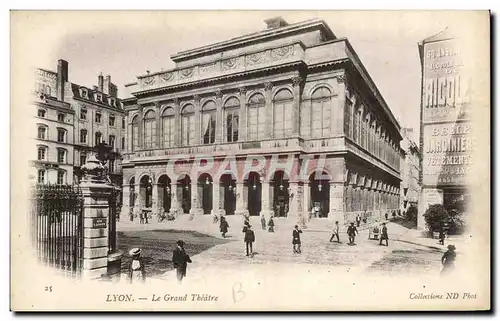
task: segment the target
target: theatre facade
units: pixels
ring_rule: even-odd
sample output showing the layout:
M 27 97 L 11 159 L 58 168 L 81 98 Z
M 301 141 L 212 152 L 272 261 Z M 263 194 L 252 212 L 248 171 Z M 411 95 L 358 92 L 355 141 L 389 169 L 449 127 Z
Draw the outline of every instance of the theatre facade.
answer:
M 323 20 L 312 20 L 289 24 L 281 18 L 266 19 L 267 30 L 221 42 L 181 52 L 170 57 L 176 64 L 175 69 L 140 75 L 134 83 L 126 85 L 132 96 L 123 101 L 127 119 L 127 149 L 123 161 L 123 217 L 146 212 L 156 215 L 168 213 L 178 218 L 195 219 L 203 215 L 242 215 L 284 218 L 292 223 L 306 223 L 311 219 L 330 219 L 345 224 L 359 214 L 371 221 L 394 213 L 399 209 L 400 163 L 400 127 L 348 40 L 336 37 Z

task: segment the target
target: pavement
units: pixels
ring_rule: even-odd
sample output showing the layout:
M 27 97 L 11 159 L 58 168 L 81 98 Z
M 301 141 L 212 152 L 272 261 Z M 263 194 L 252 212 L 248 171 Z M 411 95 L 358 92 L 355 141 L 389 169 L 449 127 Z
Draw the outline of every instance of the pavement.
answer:
M 292 248 L 290 223 L 276 219 L 275 234 L 261 229 L 259 218 L 250 218 L 256 235 L 256 241 L 253 246 L 254 256 L 246 257 L 242 231 L 243 223 L 241 217 L 236 216 L 228 219 L 229 227 L 228 242 L 214 246 L 192 257 L 193 263 L 188 266 L 189 282 L 202 282 L 209 272 L 229 277 L 239 273 L 254 273 L 261 276 L 271 271 L 285 271 L 290 267 L 304 269 L 304 274 L 312 270 L 327 269 L 327 271 L 360 272 L 374 270 L 385 270 L 390 274 L 393 263 L 402 265 L 399 270 L 409 271 L 413 269 L 412 263 L 416 261 L 412 258 L 425 252 L 426 258 L 421 260 L 421 265 L 428 269 L 439 269 L 440 265 L 439 259 L 446 246 L 438 245 L 436 240 L 421 237 L 419 232 L 392 222 L 387 223 L 389 234 L 389 246 L 380 246 L 376 240 L 369 240 L 368 224 L 361 226 L 354 245 L 347 245 L 347 236 L 344 228 L 340 235 L 341 243 L 329 242 L 331 226 L 321 227 L 321 223 L 315 222 L 304 229 L 301 236 L 302 246 L 302 254 L 294 254 Z M 139 224 L 135 222 L 118 222 L 117 231 L 163 230 L 167 229 L 194 231 L 221 238 L 218 225 L 213 223 L 211 216 L 195 217 L 200 222 L 193 222 L 186 219 L 159 223 Z M 153 278 L 157 280 L 175 279 L 175 271 L 169 271 Z

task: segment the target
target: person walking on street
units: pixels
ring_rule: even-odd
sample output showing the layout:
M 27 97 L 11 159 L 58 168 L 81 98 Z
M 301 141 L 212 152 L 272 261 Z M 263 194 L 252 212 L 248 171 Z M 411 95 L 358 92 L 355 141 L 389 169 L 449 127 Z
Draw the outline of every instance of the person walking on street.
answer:
M 225 235 L 228 231 L 228 228 L 229 226 L 225 218 L 226 217 L 221 216 L 220 221 L 220 232 L 221 232 L 223 237 L 225 238 L 227 236 Z
M 293 238 L 292 242 L 293 246 L 293 252 L 299 254 L 301 253 L 301 244 L 300 235 L 302 232 L 298 227 L 298 225 L 295 225 L 292 234 Z
M 388 245 L 388 233 L 385 221 L 383 224 L 382 222 L 382 229 L 380 239 L 379 245 L 382 245 L 382 241 L 385 240 L 386 244 L 387 247 Z
M 129 251 L 129 255 L 133 258 L 132 259 L 129 265 L 129 269 L 128 274 L 130 283 L 145 282 L 145 270 L 143 262 L 141 256 L 140 258 L 141 249 L 139 248 L 134 248 Z
M 347 232 L 349 239 L 349 245 L 354 245 L 355 237 L 357 233 L 358 235 L 358 231 L 357 229 L 355 225 L 354 227 L 354 222 L 351 222 L 349 228 L 348 226 Z
M 266 220 L 264 215 L 262 213 L 261 218 L 261 220 L 262 230 L 266 230 Z
M 441 225 L 439 232 L 439 244 L 444 245 L 445 234 L 444 229 Z
M 173 255 L 172 259 L 173 265 L 177 272 L 177 279 L 179 284 L 182 283 L 183 278 L 186 276 L 187 268 L 187 263 L 192 263 L 192 261 L 189 256 L 185 251 L 184 246 L 185 245 L 184 241 L 180 240 L 178 240 L 176 249 L 173 251 Z
M 339 236 L 339 223 L 340 222 L 336 221 L 334 227 L 333 226 L 332 236 L 331 234 L 330 242 L 333 242 L 334 237 L 336 237 L 337 241 L 337 243 L 340 243 Z
M 246 224 L 243 229 L 243 233 L 245 233 L 244 241 L 246 246 L 246 256 L 253 256 L 253 250 L 252 246 L 254 241 L 255 241 L 255 236 L 254 232 L 251 228 L 251 226 L 250 224 Z
M 448 274 L 453 270 L 455 266 L 456 252 L 455 253 L 456 248 L 455 246 L 450 244 L 449 246 L 448 244 L 448 249 L 443 255 L 441 259 L 442 264 L 443 268 L 441 272 L 441 276 L 444 276 Z
M 268 224 L 268 232 L 274 233 L 274 221 L 272 215 L 269 219 Z
M 359 214 L 356 216 L 356 226 L 359 227 L 360 227 L 361 217 Z

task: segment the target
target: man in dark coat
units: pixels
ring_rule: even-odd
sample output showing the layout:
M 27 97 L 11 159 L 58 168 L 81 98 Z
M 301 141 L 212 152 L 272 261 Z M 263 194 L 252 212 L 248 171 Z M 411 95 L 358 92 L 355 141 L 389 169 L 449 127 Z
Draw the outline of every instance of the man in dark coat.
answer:
M 360 227 L 361 217 L 359 214 L 356 216 L 356 226 L 359 227 Z
M 187 263 L 192 263 L 192 262 L 189 256 L 185 251 L 184 247 L 184 243 L 182 240 L 178 240 L 180 241 L 177 241 L 177 246 L 173 253 L 172 261 L 174 267 L 177 271 L 177 279 L 179 283 L 181 283 L 183 278 L 186 276 L 187 267 Z
M 293 246 L 293 252 L 299 254 L 301 253 L 301 245 L 300 234 L 303 232 L 298 228 L 298 224 L 293 227 L 296 229 L 294 229 L 292 234 L 293 238 L 292 242 Z
M 351 222 L 349 228 L 348 226 L 347 232 L 349 239 L 349 244 L 352 245 L 354 244 L 356 234 L 358 234 L 357 228 L 355 227 L 353 222 Z
M 268 232 L 274 233 L 274 221 L 272 215 L 269 219 L 268 224 Z
M 380 239 L 379 245 L 382 245 L 382 241 L 385 240 L 386 244 L 387 247 L 388 245 L 388 233 L 385 221 L 383 224 L 382 222 L 382 229 Z
M 266 220 L 264 215 L 261 215 L 261 222 L 262 230 L 266 230 Z
M 253 250 L 252 245 L 255 240 L 255 235 L 252 229 L 250 224 L 246 224 L 243 229 L 243 233 L 245 233 L 244 240 L 244 241 L 246 245 L 246 256 L 254 255 L 253 254 Z
M 443 255 L 441 260 L 443 267 L 442 271 L 441 272 L 441 276 L 444 276 L 448 274 L 454 269 L 455 265 L 454 263 L 456 258 L 456 251 L 455 253 L 456 247 L 453 245 L 448 245 L 448 249 Z

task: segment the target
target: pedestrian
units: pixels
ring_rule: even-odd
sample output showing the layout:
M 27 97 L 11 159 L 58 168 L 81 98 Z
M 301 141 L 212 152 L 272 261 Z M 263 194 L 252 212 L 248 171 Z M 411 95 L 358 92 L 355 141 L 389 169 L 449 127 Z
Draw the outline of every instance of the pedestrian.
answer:
M 439 232 L 439 244 L 444 245 L 445 234 L 444 229 L 441 225 Z
M 301 254 L 301 244 L 300 235 L 302 232 L 298 227 L 298 225 L 295 225 L 292 234 L 293 238 L 292 242 L 293 246 L 293 253 Z
M 245 233 L 244 240 L 246 247 L 246 256 L 253 256 L 253 250 L 252 245 L 255 240 L 255 235 L 252 229 L 250 224 L 247 224 L 243 229 L 243 233 Z
M 145 212 L 144 215 L 145 224 L 148 224 L 148 218 L 149 216 L 148 212 Z
M 444 276 L 448 274 L 454 269 L 455 265 L 454 263 L 456 258 L 456 254 L 455 252 L 456 248 L 455 246 L 450 244 L 447 248 L 449 249 L 443 254 L 441 260 L 443 267 L 443 268 L 441 272 L 441 276 Z
M 140 212 L 139 217 L 140 215 L 140 224 L 144 224 L 144 216 L 143 212 Z
M 140 258 L 141 249 L 139 248 L 134 248 L 129 251 L 129 255 L 130 255 L 132 259 L 130 262 L 128 272 L 129 279 L 130 283 L 135 283 L 139 282 L 144 283 L 145 279 L 145 270 L 143 262 L 141 256 Z
M 385 215 L 385 220 L 388 220 L 388 212 L 386 212 Z
M 357 214 L 356 219 L 356 226 L 359 227 L 360 227 L 361 218 L 360 214 Z
M 378 223 L 376 223 L 373 228 L 373 239 L 375 240 L 379 240 L 379 237 L 380 231 Z
M 269 219 L 268 224 L 268 232 L 274 233 L 274 221 L 272 215 Z
M 357 229 L 355 225 L 354 227 L 354 222 L 351 222 L 349 228 L 348 226 L 347 232 L 349 239 L 349 243 L 350 245 L 354 245 L 355 237 L 357 233 L 358 235 L 358 231 Z
M 225 238 L 226 236 L 224 235 L 228 232 L 228 228 L 229 226 L 225 218 L 226 217 L 221 216 L 220 221 L 220 232 L 221 232 L 223 237 Z
M 173 265 L 177 272 L 177 279 L 179 284 L 182 283 L 183 278 L 186 276 L 187 268 L 187 263 L 192 263 L 192 261 L 189 256 L 186 252 L 184 248 L 185 243 L 181 239 L 176 242 L 177 246 L 173 253 L 172 259 Z
M 382 241 L 385 240 L 386 244 L 387 247 L 388 245 L 388 233 L 385 221 L 383 224 L 382 222 L 382 229 L 380 239 L 379 245 L 382 245 Z
M 266 220 L 264 214 L 261 215 L 261 220 L 262 230 L 266 230 Z
M 331 234 L 330 242 L 333 242 L 334 237 L 336 237 L 338 243 L 340 243 L 339 236 L 339 222 L 337 221 L 335 221 L 335 224 L 333 228 L 332 235 Z

